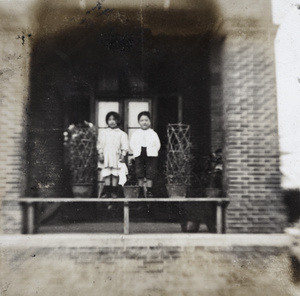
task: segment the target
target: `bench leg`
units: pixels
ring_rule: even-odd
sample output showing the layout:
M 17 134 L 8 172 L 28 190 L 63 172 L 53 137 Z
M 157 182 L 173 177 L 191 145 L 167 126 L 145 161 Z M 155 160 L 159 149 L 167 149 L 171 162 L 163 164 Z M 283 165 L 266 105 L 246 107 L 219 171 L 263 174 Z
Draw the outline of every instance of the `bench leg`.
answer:
M 33 203 L 29 203 L 27 207 L 27 233 L 29 234 L 33 234 L 34 232 L 35 225 L 34 224 L 34 220 L 35 216 L 34 209 L 34 205 Z
M 222 204 L 221 202 L 217 202 L 217 207 L 216 220 L 217 232 L 218 234 L 222 233 Z
M 124 202 L 124 234 L 129 234 L 129 204 L 128 202 Z

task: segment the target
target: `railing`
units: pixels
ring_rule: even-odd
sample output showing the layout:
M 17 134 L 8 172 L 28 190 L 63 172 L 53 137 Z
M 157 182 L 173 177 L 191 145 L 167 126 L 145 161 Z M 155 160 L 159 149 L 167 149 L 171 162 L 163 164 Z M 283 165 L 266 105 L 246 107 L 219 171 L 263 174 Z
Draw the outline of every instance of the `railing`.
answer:
M 72 203 L 76 202 L 85 203 L 104 203 L 102 202 L 111 203 L 123 203 L 124 209 L 124 234 L 130 234 L 129 203 L 150 203 L 155 202 L 178 203 L 204 203 L 211 202 L 216 203 L 216 225 L 217 233 L 221 233 L 225 229 L 223 216 L 226 214 L 226 207 L 229 202 L 229 198 L 222 197 L 210 198 L 205 197 L 187 198 L 118 198 L 114 199 L 110 198 L 109 199 L 97 198 L 69 198 L 41 197 L 36 198 L 30 197 L 25 197 L 23 198 L 17 199 L 24 208 L 23 212 L 24 214 L 23 220 L 25 224 L 24 227 L 25 233 L 32 234 L 37 230 L 37 226 L 35 222 L 35 204 L 42 203 Z

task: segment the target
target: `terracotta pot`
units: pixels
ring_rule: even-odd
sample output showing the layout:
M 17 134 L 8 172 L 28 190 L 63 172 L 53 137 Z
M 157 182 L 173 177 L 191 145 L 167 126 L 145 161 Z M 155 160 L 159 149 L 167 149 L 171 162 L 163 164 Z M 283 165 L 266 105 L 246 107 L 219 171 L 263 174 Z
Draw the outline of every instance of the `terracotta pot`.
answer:
M 186 197 L 186 185 L 182 184 L 166 184 L 166 186 L 169 198 L 170 197 Z
M 210 187 L 209 187 L 205 189 L 206 195 L 208 197 L 220 197 L 222 192 L 222 190 L 218 188 Z
M 139 192 L 139 186 L 131 185 L 133 186 L 124 186 L 123 189 L 124 194 L 125 198 L 138 198 Z
M 91 197 L 93 190 L 93 184 L 72 184 L 72 188 L 73 196 L 76 197 L 85 197 L 87 198 Z

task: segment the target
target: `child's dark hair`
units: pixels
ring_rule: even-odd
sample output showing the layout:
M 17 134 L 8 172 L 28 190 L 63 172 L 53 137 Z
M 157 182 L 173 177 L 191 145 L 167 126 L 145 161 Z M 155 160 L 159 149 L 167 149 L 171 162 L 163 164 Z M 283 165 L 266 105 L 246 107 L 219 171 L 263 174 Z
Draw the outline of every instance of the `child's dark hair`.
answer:
M 139 113 L 138 116 L 138 122 L 142 116 L 147 116 L 151 121 L 151 116 L 150 112 L 146 111 L 143 111 Z
M 108 123 L 108 121 L 111 116 L 113 116 L 116 121 L 117 125 L 120 125 L 121 120 L 120 115 L 116 112 L 110 111 L 112 112 L 107 113 L 106 118 L 106 120 L 105 118 L 107 125 Z

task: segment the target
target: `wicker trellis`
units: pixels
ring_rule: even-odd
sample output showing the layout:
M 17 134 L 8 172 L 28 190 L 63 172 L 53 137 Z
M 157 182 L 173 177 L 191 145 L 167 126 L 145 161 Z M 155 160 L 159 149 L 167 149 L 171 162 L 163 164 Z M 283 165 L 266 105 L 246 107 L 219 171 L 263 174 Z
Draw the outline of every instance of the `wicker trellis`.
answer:
M 167 158 L 166 171 L 167 175 L 168 183 L 181 183 L 186 185 L 190 184 L 191 172 L 191 150 L 192 146 L 190 140 L 190 126 L 185 124 L 168 124 L 167 131 L 168 140 L 167 153 Z

